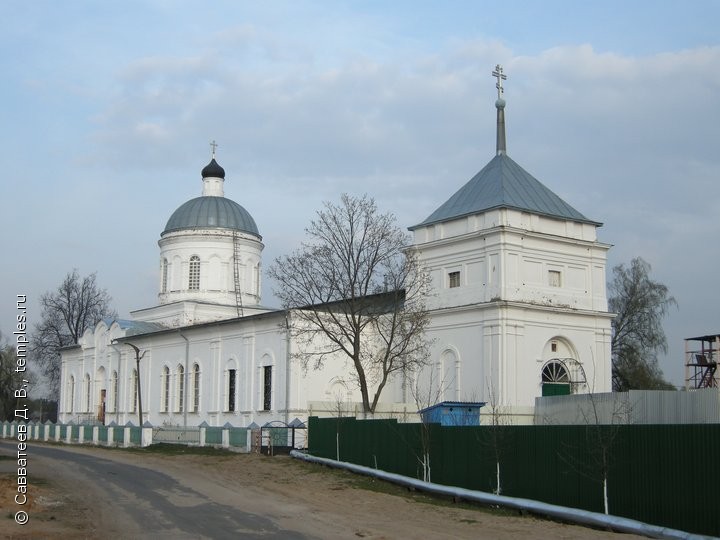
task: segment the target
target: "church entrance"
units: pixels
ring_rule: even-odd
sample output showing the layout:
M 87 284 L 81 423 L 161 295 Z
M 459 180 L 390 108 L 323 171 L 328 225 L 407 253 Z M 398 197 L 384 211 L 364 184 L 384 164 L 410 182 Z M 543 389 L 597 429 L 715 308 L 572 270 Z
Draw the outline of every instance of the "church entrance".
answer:
M 100 396 L 97 415 L 97 419 L 100 423 L 104 424 L 105 420 L 106 402 L 106 389 L 100 389 Z
M 541 380 L 542 386 L 542 396 L 570 395 L 571 391 L 571 382 L 568 370 L 562 361 L 558 359 L 553 359 L 546 363 L 542 370 Z

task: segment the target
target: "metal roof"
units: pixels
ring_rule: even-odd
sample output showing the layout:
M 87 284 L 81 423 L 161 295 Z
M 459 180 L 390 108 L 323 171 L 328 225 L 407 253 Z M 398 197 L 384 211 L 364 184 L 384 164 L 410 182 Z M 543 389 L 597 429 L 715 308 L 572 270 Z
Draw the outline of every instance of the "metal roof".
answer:
M 234 229 L 260 237 L 256 223 L 250 214 L 242 206 L 231 200 L 224 197 L 210 196 L 202 196 L 190 200 L 179 207 L 172 215 L 168 221 L 163 234 L 178 230 L 200 228 L 223 228 Z
M 161 324 L 157 323 L 124 319 L 114 318 L 113 317 L 102 319 L 108 328 L 114 323 L 117 323 L 121 329 L 129 331 L 125 334 L 129 336 L 158 331 L 166 328 Z
M 601 223 L 590 220 L 564 201 L 505 154 L 498 154 L 479 172 L 442 205 L 421 223 L 409 228 L 413 230 L 428 225 L 448 221 L 469 215 L 481 213 L 495 208 L 511 208 L 560 219 L 582 222 L 600 226 Z

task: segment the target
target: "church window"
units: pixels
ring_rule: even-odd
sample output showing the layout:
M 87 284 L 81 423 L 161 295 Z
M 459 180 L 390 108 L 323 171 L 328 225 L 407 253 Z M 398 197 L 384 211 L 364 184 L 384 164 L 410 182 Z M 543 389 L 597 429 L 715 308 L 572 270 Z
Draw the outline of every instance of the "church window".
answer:
M 228 369 L 228 395 L 227 410 L 230 412 L 234 412 L 236 409 L 236 391 L 237 371 L 234 369 Z
M 161 292 L 163 293 L 167 292 L 168 280 L 168 263 L 167 259 L 163 259 L 162 263 L 161 274 Z
M 136 412 L 138 404 L 138 374 L 137 369 L 133 369 L 131 379 L 132 395 L 131 412 Z
M 68 412 L 73 413 L 74 398 L 75 384 L 75 379 L 72 375 L 69 382 L 68 399 L 68 404 L 67 408 Z
M 118 375 L 117 371 L 113 371 L 112 378 L 112 393 L 113 391 L 112 403 L 113 411 L 116 412 L 118 411 L 119 397 L 118 391 L 119 389 L 119 382 Z
M 197 255 L 193 255 L 190 259 L 189 272 L 189 283 L 188 290 L 200 290 L 200 260 Z
M 449 287 L 451 288 L 455 288 L 460 287 L 460 272 L 458 271 L 453 271 L 455 272 L 450 272 L 448 275 Z
M 543 367 L 541 375 L 542 391 L 542 396 L 569 395 L 571 392 L 571 383 L 568 371 L 563 362 L 556 360 L 551 360 Z
M 263 369 L 264 373 L 263 396 L 263 410 L 267 411 L 271 410 L 271 401 L 272 379 L 272 366 L 265 366 Z
M 193 367 L 193 412 L 198 412 L 200 403 L 200 366 L 196 363 Z
M 561 271 L 551 270 L 548 273 L 549 286 L 554 287 L 561 287 Z
M 177 372 L 177 388 L 178 392 L 177 399 L 177 412 L 184 412 L 184 405 L 185 375 L 183 366 L 178 365 Z
M 91 412 L 91 382 L 89 374 L 86 374 L 85 379 L 85 398 L 86 396 L 85 412 Z
M 163 403 L 162 412 L 169 412 L 170 385 L 170 370 L 166 365 L 163 369 L 163 378 L 162 382 L 163 396 Z

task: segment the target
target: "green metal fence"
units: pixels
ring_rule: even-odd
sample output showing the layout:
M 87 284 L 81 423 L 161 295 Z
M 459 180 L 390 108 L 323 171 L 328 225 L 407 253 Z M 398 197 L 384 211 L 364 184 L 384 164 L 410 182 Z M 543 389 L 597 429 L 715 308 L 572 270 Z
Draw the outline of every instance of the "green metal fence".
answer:
M 243 428 L 233 428 L 229 430 L 229 445 L 235 447 L 247 448 L 247 429 Z
M 205 430 L 205 444 L 210 445 L 222 445 L 222 437 L 223 427 L 206 427 Z
M 345 461 L 417 478 L 422 478 L 422 457 L 429 449 L 431 477 L 432 482 L 488 492 L 497 491 L 497 462 L 500 462 L 500 485 L 502 495 L 526 498 L 603 513 L 603 470 L 607 470 L 609 513 L 693 533 L 720 535 L 720 513 L 715 510 L 720 503 L 720 468 L 714 465 L 716 449 L 720 447 L 720 425 L 534 426 L 475 426 L 443 427 L 438 424 L 401 424 L 394 420 L 356 420 L 352 418 L 313 418 L 309 422 L 309 452 L 313 455 Z
M 141 443 L 142 432 L 142 428 L 140 427 L 131 427 L 130 430 L 130 443 L 136 445 L 140 445 Z

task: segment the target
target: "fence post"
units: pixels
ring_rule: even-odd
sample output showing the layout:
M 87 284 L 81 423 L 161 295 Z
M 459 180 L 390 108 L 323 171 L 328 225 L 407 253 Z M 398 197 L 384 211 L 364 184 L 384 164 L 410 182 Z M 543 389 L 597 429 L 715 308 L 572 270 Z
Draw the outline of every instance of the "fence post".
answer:
M 147 420 L 142 427 L 141 436 L 141 447 L 145 447 L 150 446 L 153 442 L 153 427 Z
M 223 426 L 222 435 L 222 443 L 221 443 L 223 448 L 229 448 L 230 444 L 230 430 L 233 426 L 228 422 L 225 422 L 227 423 Z
M 128 423 L 123 429 L 123 448 L 126 448 L 130 446 L 131 436 L 131 425 L 132 425 L 129 421 Z
M 200 425 L 199 446 L 203 448 L 206 444 L 206 427 L 209 425 L 205 422 L 204 422 Z

